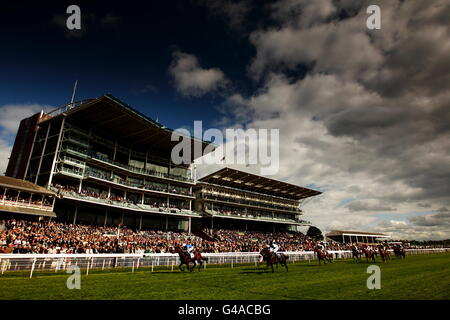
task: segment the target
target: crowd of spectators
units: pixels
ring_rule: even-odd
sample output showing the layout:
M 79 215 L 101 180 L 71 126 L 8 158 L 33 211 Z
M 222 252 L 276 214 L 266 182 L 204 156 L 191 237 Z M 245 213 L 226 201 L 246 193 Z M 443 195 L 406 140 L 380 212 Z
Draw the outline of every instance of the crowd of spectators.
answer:
M 258 252 L 272 240 L 276 240 L 282 250 L 290 251 L 307 250 L 313 250 L 316 244 L 313 240 L 300 233 L 293 233 L 281 232 L 275 233 L 250 231 L 226 230 L 205 230 L 211 237 L 213 241 L 203 239 L 197 236 L 183 232 L 161 231 L 147 231 L 133 230 L 124 226 L 118 227 L 103 227 L 78 224 L 69 224 L 51 221 L 6 220 L 8 221 L 0 221 L 0 253 L 159 253 L 170 252 L 174 247 L 183 245 L 185 243 L 190 243 L 203 252 Z
M 216 229 L 206 229 L 205 232 L 218 242 L 226 245 L 227 251 L 244 251 L 248 252 L 259 251 L 273 240 L 280 246 L 280 251 L 313 251 L 317 244 L 317 241 L 299 232 L 277 232 L 245 231 Z M 344 244 L 334 243 L 328 243 L 328 250 L 348 250 L 349 246 Z
M 168 252 L 173 247 L 187 242 L 201 245 L 202 239 L 193 235 L 168 231 L 137 231 L 124 227 L 103 227 L 75 224 L 68 224 L 51 221 L 41 222 L 22 220 L 0 221 L 0 253 L 48 253 L 52 254 L 59 253 L 161 253 Z
M 78 224 L 70 224 L 53 221 L 33 221 L 12 219 L 0 222 L 0 253 L 48 253 L 52 254 L 63 253 L 170 253 L 177 246 L 181 246 L 186 243 L 190 243 L 202 252 L 258 252 L 273 240 L 277 242 L 281 251 L 313 251 L 319 242 L 299 232 L 277 232 L 247 231 L 216 229 L 206 229 L 202 231 L 210 237 L 201 237 L 183 232 L 144 230 L 133 230 L 124 226 L 113 227 L 109 226 L 102 227 Z M 328 250 L 350 250 L 350 245 L 331 242 L 326 245 Z

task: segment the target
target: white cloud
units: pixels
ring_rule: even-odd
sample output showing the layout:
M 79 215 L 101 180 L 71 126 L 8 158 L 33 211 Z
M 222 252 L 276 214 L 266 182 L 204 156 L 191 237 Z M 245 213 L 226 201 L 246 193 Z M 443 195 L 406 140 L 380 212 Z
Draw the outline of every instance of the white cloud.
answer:
M 256 54 L 249 66 L 250 75 L 263 84 L 248 97 L 236 92 L 229 96 L 223 107 L 226 112 L 220 123 L 242 125 L 251 128 L 280 128 L 280 171 L 276 178 L 303 186 L 312 185 L 324 190 L 323 194 L 310 200 L 305 206 L 306 218 L 325 231 L 333 229 L 352 229 L 386 232 L 395 237 L 417 239 L 449 237 L 449 227 L 441 216 L 422 215 L 402 221 L 400 217 L 423 210 L 425 202 L 428 211 L 450 205 L 450 133 L 449 90 L 442 84 L 450 82 L 449 60 L 442 58 L 450 55 L 450 31 L 444 23 L 443 12 L 450 13 L 450 3 L 436 0 L 432 6 L 423 2 L 375 1 L 382 7 L 382 32 L 370 32 L 365 26 L 367 2 L 343 1 L 338 5 L 331 1 L 315 2 L 318 11 L 313 19 L 305 14 L 314 6 L 304 1 L 285 0 L 286 6 L 278 5 L 271 6 L 278 25 L 254 31 L 249 38 L 256 49 Z M 308 68 L 305 77 L 293 78 L 299 66 Z M 351 13 L 345 20 L 336 18 L 344 7 Z M 255 168 L 242 168 L 251 171 Z
M 183 95 L 188 96 L 201 96 L 224 88 L 228 82 L 223 72 L 217 68 L 213 68 L 207 69 L 200 67 L 198 60 L 194 55 L 178 51 L 173 53 L 173 60 L 169 68 L 169 72 L 174 80 L 176 90 Z
M 21 120 L 39 112 L 43 110 L 46 111 L 51 109 L 52 107 L 47 105 L 33 104 L 10 104 L 1 106 L 0 107 L 0 174 L 4 173 L 6 169 L 16 134 Z

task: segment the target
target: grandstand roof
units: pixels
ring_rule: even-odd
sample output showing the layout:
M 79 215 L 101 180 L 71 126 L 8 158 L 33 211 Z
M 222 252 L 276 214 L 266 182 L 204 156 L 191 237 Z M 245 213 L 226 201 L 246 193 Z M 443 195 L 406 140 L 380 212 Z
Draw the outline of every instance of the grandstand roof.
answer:
M 321 194 L 321 192 L 316 190 L 311 189 L 298 186 L 284 182 L 245 172 L 230 168 L 224 168 L 200 179 L 198 181 L 224 186 L 266 194 L 274 196 L 287 198 L 297 200 L 299 200 Z
M 52 191 L 28 181 L 14 178 L 5 176 L 0 176 L 0 187 L 8 189 L 12 189 L 22 191 L 38 194 L 53 196 L 56 196 L 56 193 Z
M 164 126 L 158 122 L 151 119 L 112 95 L 108 94 L 94 99 L 89 99 L 69 104 L 51 111 L 46 115 L 46 119 L 64 116 L 70 118 L 70 122 L 82 128 L 85 128 L 100 132 L 112 137 L 134 149 L 143 151 L 152 150 L 152 154 L 166 159 L 170 159 L 172 149 L 179 141 L 171 141 L 171 137 L 173 130 Z M 194 150 L 194 144 L 202 144 L 202 150 L 212 143 L 191 137 L 187 137 L 191 140 L 192 146 L 192 150 Z M 191 162 L 195 159 L 194 152 L 191 152 Z
M 381 233 L 368 232 L 356 231 L 345 231 L 337 230 L 333 230 L 325 235 L 328 237 L 339 236 L 359 236 L 378 237 L 390 237 L 385 234 Z

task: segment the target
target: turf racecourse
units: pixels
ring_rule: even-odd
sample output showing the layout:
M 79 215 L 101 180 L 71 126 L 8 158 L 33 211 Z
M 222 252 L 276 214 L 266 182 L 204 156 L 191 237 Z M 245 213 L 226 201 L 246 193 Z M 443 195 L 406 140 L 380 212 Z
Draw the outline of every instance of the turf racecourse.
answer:
M 409 256 L 403 261 L 394 259 L 386 263 L 376 262 L 381 269 L 381 290 L 367 290 L 366 281 L 369 276 L 366 272 L 368 265 L 365 261 L 357 263 L 349 260 L 336 261 L 332 264 L 319 266 L 316 261 L 290 264 L 288 273 L 280 267 L 273 274 L 249 265 L 236 266 L 232 269 L 228 266 L 210 266 L 200 272 L 184 273 L 177 270 L 172 271 L 168 268 L 161 268 L 152 272 L 147 269 L 140 269 L 131 274 L 130 269 L 97 271 L 91 270 L 89 275 L 82 274 L 80 290 L 69 290 L 66 286 L 66 281 L 69 275 L 62 272 L 36 272 L 30 280 L 27 273 L 11 272 L 0 275 L 0 299 L 165 299 L 169 300 L 184 299 L 215 299 L 285 300 L 292 299 L 450 299 L 450 254 L 432 254 L 428 255 Z

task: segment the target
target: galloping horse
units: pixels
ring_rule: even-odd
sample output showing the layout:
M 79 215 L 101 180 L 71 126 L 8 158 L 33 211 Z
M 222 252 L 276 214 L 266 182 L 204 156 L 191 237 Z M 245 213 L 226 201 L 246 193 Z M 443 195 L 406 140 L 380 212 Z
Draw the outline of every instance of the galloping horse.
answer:
M 264 248 L 260 251 L 260 255 L 263 257 L 263 261 L 267 261 L 265 262 L 267 263 L 266 270 L 270 265 L 273 273 L 274 269 L 273 264 L 277 264 L 279 263 L 286 268 L 286 271 L 288 271 L 287 259 L 289 258 L 288 256 L 280 252 L 278 257 L 274 252 L 270 251 L 268 247 L 267 247 L 265 248 Z
M 205 260 L 206 262 L 208 259 L 207 257 L 203 257 L 200 251 L 199 250 L 195 250 L 194 255 L 194 269 L 198 261 L 198 271 L 200 271 L 202 266 Z
M 361 259 L 361 253 L 357 246 L 352 246 L 352 259 L 354 260 L 356 259 L 357 261 Z
M 396 246 L 393 249 L 394 253 L 397 258 L 405 259 L 406 256 L 405 251 L 403 248 Z
M 180 260 L 179 269 L 184 272 L 185 271 L 182 267 L 182 265 L 186 265 L 189 271 L 192 272 L 196 265 L 195 261 L 196 260 L 192 258 L 186 253 L 178 246 L 174 249 L 175 254 L 176 253 L 178 253 Z M 193 265 L 191 269 L 189 266 L 190 263 L 193 263 Z
M 379 255 L 380 253 L 380 257 L 381 257 L 383 262 L 387 261 L 385 260 L 390 260 L 390 256 L 389 251 L 385 248 L 379 247 L 378 250 Z
M 330 263 L 334 262 L 333 261 L 333 259 L 332 255 L 325 251 L 319 250 L 321 249 L 316 248 L 314 251 L 317 255 L 319 261 L 319 265 L 321 265 L 322 260 L 326 265 L 327 261 Z
M 365 255 L 367 263 L 368 261 L 369 263 L 369 257 L 374 263 L 376 260 L 377 252 L 374 250 L 370 250 L 366 248 L 363 248 L 362 250 Z

